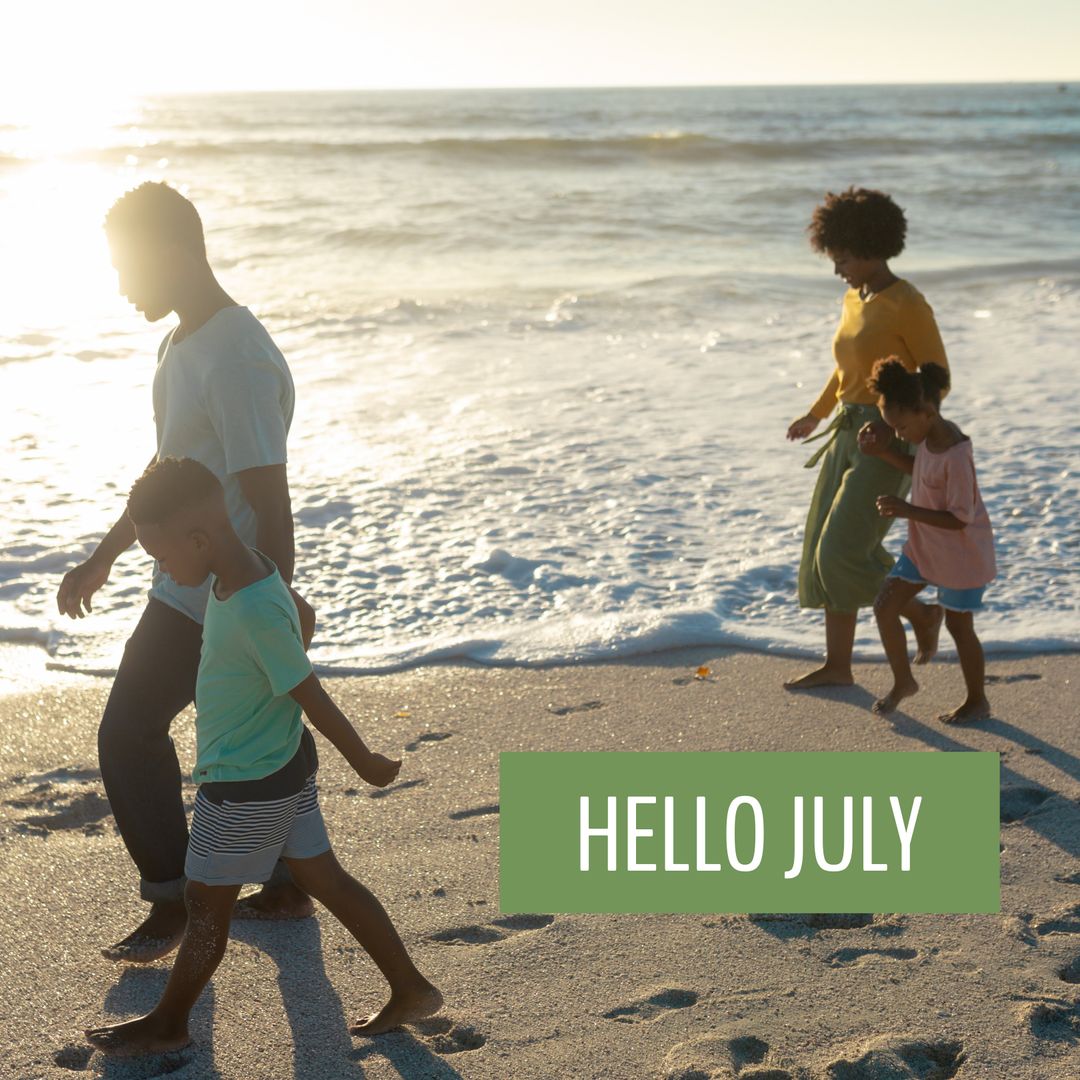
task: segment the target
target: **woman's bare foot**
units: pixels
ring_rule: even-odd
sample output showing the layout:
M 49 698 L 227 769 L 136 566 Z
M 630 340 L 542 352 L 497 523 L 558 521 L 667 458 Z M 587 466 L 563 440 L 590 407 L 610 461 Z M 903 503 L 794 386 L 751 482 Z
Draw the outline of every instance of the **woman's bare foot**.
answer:
M 974 722 L 989 718 L 991 714 L 990 706 L 986 697 L 975 700 L 967 700 L 958 708 L 946 713 L 940 714 L 937 718 L 939 722 L 950 724 L 960 724 Z
M 281 885 L 263 886 L 258 892 L 237 900 L 233 913 L 233 919 L 282 920 L 294 920 L 307 918 L 313 916 L 315 911 L 313 903 L 309 896 L 294 885 L 286 883 Z
M 389 1031 L 403 1024 L 435 1014 L 442 1008 L 443 1000 L 441 992 L 433 985 L 425 980 L 417 986 L 415 990 L 391 995 L 389 1002 L 378 1012 L 356 1022 L 349 1029 L 351 1035 L 372 1036 Z
M 850 686 L 854 684 L 853 674 L 850 668 L 833 668 L 828 665 L 824 666 L 798 678 L 786 681 L 782 684 L 786 690 L 798 690 L 829 686 Z
M 174 1021 L 165 1020 L 152 1012 L 143 1017 L 124 1023 L 89 1029 L 85 1031 L 86 1039 L 94 1046 L 106 1054 L 123 1057 L 176 1051 L 188 1045 L 190 1040 L 186 1024 L 177 1025 Z
M 186 928 L 187 916 L 185 904 L 180 902 L 161 902 L 153 904 L 149 915 L 139 927 L 120 942 L 101 950 L 101 955 L 110 960 L 134 963 L 150 963 L 167 955 L 179 946 Z
M 944 609 L 938 604 L 922 604 L 927 610 L 927 618 L 923 620 L 912 622 L 917 648 L 913 663 L 917 665 L 927 664 L 935 657 L 938 650 L 940 631 L 944 618 Z
M 877 714 L 886 714 L 894 710 L 898 705 L 900 701 L 917 693 L 919 689 L 918 683 L 912 678 L 895 684 L 886 696 L 876 701 L 872 707 L 872 711 Z

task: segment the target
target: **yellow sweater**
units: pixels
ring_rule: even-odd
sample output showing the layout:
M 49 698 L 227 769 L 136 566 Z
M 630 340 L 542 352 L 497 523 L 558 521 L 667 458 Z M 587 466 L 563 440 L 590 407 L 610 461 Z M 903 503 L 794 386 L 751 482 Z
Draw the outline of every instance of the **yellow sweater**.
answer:
M 833 347 L 836 367 L 824 390 L 810 410 L 811 416 L 826 419 L 839 402 L 847 404 L 876 404 L 876 396 L 865 386 L 877 359 L 896 355 L 910 371 L 931 361 L 948 368 L 944 347 L 930 306 L 919 291 L 906 280 L 900 279 L 865 302 L 856 289 L 849 289 L 844 298 L 842 314 Z

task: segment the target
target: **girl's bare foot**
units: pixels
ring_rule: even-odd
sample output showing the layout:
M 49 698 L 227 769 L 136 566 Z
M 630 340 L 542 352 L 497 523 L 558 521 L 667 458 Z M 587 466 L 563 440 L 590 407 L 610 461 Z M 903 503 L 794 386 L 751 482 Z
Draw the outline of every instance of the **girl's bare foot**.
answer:
M 872 707 L 872 711 L 877 714 L 886 714 L 894 710 L 902 699 L 915 695 L 919 689 L 918 683 L 912 678 L 895 684 L 888 694 L 882 698 L 877 700 Z
M 181 901 L 165 903 L 161 902 L 153 904 L 150 914 L 138 928 L 120 942 L 101 950 L 101 955 L 110 960 L 134 963 L 150 963 L 167 955 L 179 946 L 186 928 L 187 916 L 185 904 Z
M 835 668 L 826 665 L 798 678 L 783 682 L 784 689 L 797 690 L 828 686 L 850 686 L 854 684 L 853 674 L 850 668 Z
M 294 885 L 286 883 L 281 885 L 264 886 L 257 892 L 241 899 L 236 902 L 233 913 L 233 919 L 278 920 L 292 920 L 308 918 L 314 915 L 315 909 L 310 897 Z
M 929 663 L 934 657 L 938 650 L 940 630 L 944 619 L 944 609 L 938 604 L 927 604 L 923 605 L 928 611 L 928 617 L 925 621 L 912 623 L 916 639 L 917 648 L 913 663 L 917 665 Z
M 143 1017 L 124 1023 L 104 1026 L 86 1030 L 85 1036 L 92 1045 L 106 1054 L 122 1057 L 171 1052 L 181 1049 L 189 1044 L 190 1038 L 185 1024 L 177 1026 L 175 1022 L 163 1019 L 153 1012 Z
M 984 697 L 975 701 L 967 700 L 958 708 L 946 713 L 941 714 L 937 717 L 938 721 L 949 724 L 960 724 L 974 722 L 989 718 L 991 714 L 990 706 L 988 700 Z
M 389 1031 L 403 1024 L 432 1015 L 442 1009 L 443 999 L 441 992 L 433 985 L 425 980 L 412 991 L 391 995 L 389 1002 L 380 1011 L 358 1021 L 349 1028 L 351 1035 L 372 1036 Z

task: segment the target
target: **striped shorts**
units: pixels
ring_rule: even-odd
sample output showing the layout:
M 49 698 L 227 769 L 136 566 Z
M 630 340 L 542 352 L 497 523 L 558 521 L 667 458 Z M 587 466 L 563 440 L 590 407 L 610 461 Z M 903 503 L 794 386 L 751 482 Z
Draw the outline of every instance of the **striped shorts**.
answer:
M 271 876 L 279 857 L 301 859 L 310 858 L 330 850 L 330 843 L 318 802 L 314 773 L 300 792 L 283 798 L 261 801 L 224 801 L 219 804 L 207 797 L 200 788 L 196 798 L 184 871 L 188 879 L 211 885 L 237 885 L 266 882 Z

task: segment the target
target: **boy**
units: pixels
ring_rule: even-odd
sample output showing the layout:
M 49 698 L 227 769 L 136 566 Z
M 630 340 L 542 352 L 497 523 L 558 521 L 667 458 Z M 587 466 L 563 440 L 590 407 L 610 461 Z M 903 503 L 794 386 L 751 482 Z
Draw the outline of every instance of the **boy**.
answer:
M 384 1008 L 351 1027 L 352 1034 L 374 1035 L 440 1010 L 442 994 L 418 972 L 380 902 L 337 863 L 319 810 L 314 780 L 317 763 L 314 741 L 300 718 L 303 711 L 365 781 L 382 788 L 396 778 L 402 762 L 371 752 L 322 687 L 304 651 L 314 625 L 314 612 L 284 583 L 274 563 L 242 541 L 231 525 L 221 484 L 212 472 L 190 458 L 164 458 L 150 466 L 131 489 L 127 508 L 139 542 L 175 582 L 194 586 L 211 577 L 197 685 L 197 761 L 194 777 L 199 783 L 185 868 L 187 925 L 174 968 L 159 1004 L 147 1015 L 134 1021 L 87 1030 L 88 1041 L 105 1052 L 124 1055 L 167 1052 L 188 1044 L 188 1014 L 223 957 L 234 904 L 242 884 L 267 881 L 281 856 L 299 886 L 326 906 L 366 949 L 390 983 L 391 996 Z

